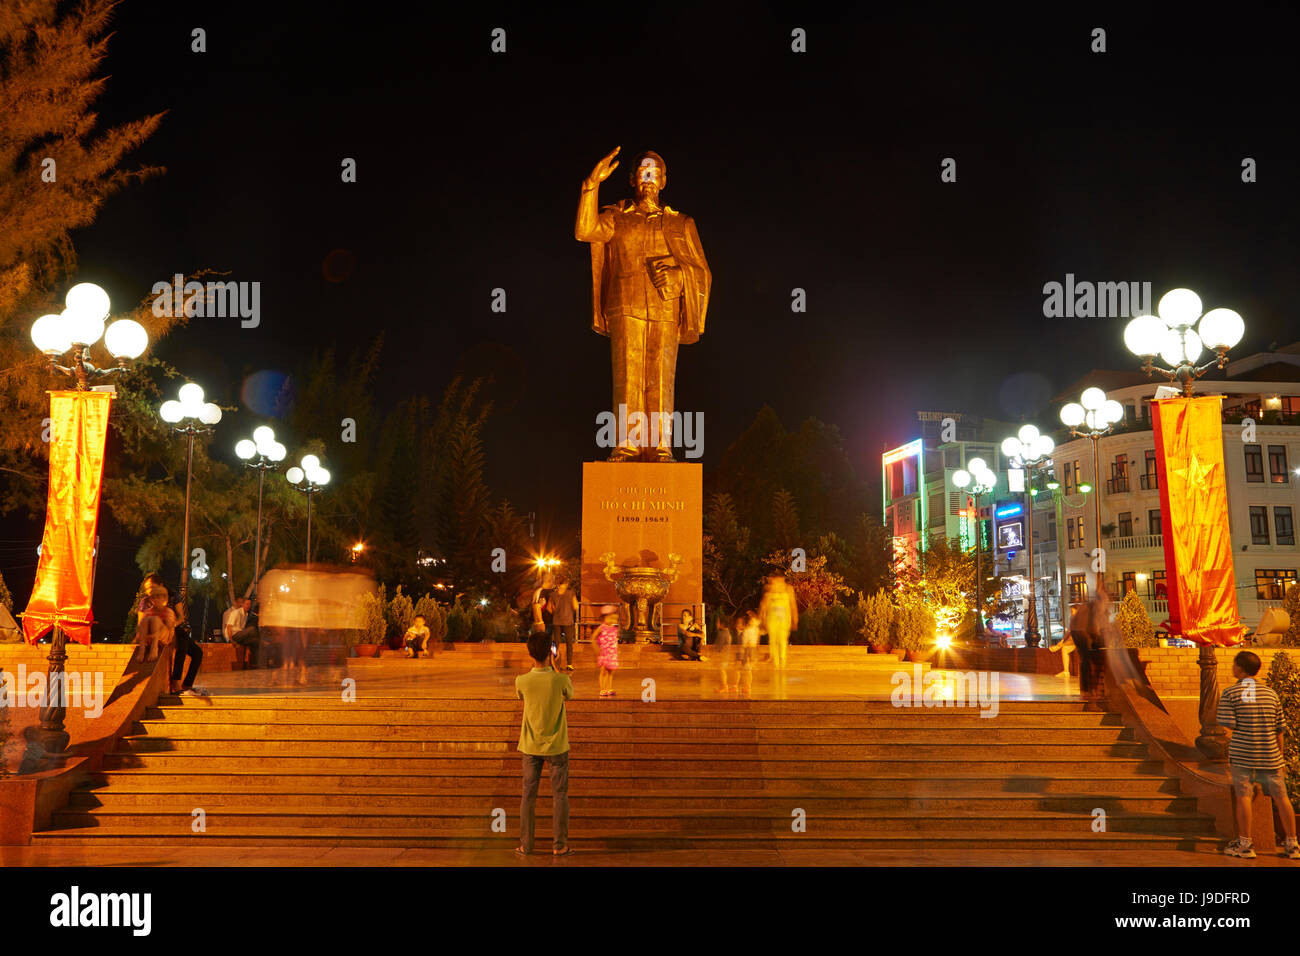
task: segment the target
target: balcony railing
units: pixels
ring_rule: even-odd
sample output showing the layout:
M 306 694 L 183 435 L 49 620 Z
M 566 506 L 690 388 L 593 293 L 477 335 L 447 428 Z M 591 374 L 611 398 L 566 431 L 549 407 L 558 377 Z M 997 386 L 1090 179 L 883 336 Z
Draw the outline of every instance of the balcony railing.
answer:
M 1106 538 L 1106 551 L 1150 549 L 1159 549 L 1163 548 L 1162 534 L 1148 534 L 1146 535 L 1134 535 Z
M 1153 473 L 1151 474 L 1144 474 L 1139 476 L 1139 482 L 1141 490 L 1158 490 L 1159 486 L 1158 481 L 1158 474 Z
M 1164 598 L 1159 598 L 1141 597 L 1142 601 L 1149 615 L 1168 615 L 1168 600 Z
M 1106 490 L 1107 494 L 1126 493 L 1130 491 L 1129 477 L 1125 476 L 1109 478 L 1106 482 Z

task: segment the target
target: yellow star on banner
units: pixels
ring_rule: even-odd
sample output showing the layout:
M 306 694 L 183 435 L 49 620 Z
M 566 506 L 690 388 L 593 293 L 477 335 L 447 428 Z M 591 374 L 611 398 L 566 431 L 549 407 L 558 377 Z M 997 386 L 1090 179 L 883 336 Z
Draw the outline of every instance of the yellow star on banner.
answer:
M 1192 452 L 1187 466 L 1173 469 L 1173 473 L 1183 479 L 1187 487 L 1203 487 L 1207 476 L 1213 471 L 1214 465 L 1203 465 L 1196 453 Z

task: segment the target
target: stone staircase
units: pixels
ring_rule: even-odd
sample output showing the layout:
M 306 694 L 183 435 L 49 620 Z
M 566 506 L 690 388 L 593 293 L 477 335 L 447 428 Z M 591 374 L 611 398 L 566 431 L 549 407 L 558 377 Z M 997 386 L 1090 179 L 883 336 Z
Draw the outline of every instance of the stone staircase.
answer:
M 894 708 L 888 700 L 641 700 L 621 697 L 570 702 L 572 844 L 579 849 L 769 848 L 922 849 L 1208 849 L 1218 845 L 1212 824 L 1114 715 L 1087 711 L 1076 701 L 1002 701 L 996 718 L 963 708 Z M 418 696 L 364 698 L 348 704 L 330 696 L 268 694 L 164 699 L 137 724 L 33 842 L 44 844 L 475 847 L 513 846 L 518 834 L 520 704 L 515 700 Z M 551 806 L 549 781 L 544 773 L 538 807 L 539 847 L 548 845 Z M 1105 810 L 1105 832 L 1093 832 L 1094 810 Z M 491 829 L 496 809 L 505 811 L 506 832 Z M 806 832 L 791 829 L 798 809 L 806 815 Z M 201 808 L 206 831 L 192 829 Z

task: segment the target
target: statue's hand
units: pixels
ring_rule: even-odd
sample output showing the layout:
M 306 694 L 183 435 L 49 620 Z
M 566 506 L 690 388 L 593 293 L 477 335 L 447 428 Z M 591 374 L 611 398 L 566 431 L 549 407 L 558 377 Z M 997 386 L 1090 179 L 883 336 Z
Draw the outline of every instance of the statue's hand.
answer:
M 621 146 L 616 148 L 598 162 L 587 179 L 587 183 L 591 185 L 598 184 L 606 180 L 619 165 L 618 161 L 614 159 L 621 150 Z
M 658 291 L 676 287 L 675 283 L 681 270 L 679 266 L 671 266 L 661 262 L 655 264 L 651 277 L 652 282 Z

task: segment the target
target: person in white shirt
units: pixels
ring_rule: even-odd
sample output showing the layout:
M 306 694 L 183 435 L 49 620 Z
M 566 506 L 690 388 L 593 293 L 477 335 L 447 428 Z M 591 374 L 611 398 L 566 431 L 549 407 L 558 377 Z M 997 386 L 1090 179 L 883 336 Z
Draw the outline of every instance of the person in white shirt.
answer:
M 236 646 L 236 659 L 242 662 L 245 669 L 255 669 L 257 665 L 257 649 L 259 642 L 256 625 L 247 625 L 247 615 L 252 603 L 249 598 L 240 598 L 224 613 L 222 620 L 222 632 L 226 640 Z

